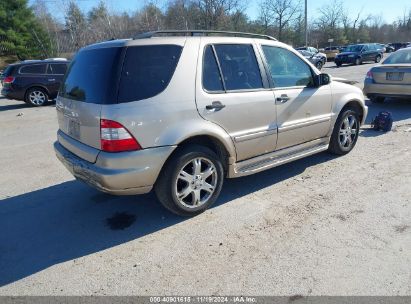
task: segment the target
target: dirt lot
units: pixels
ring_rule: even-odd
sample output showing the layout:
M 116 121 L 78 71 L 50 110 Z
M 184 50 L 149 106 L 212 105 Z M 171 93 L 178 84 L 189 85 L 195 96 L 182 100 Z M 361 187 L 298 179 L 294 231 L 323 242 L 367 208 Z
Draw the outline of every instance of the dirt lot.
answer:
M 212 209 L 194 218 L 184 219 L 172 215 L 159 206 L 152 194 L 136 197 L 115 197 L 102 194 L 75 180 L 55 158 L 52 147 L 57 128 L 55 107 L 31 108 L 20 102 L 0 99 L 0 295 L 156 295 L 160 294 L 187 295 L 199 294 L 204 295 L 229 294 L 260 295 L 411 295 L 411 102 L 392 100 L 380 105 L 369 104 L 368 123 L 382 108 L 391 111 L 395 119 L 395 129 L 387 134 L 371 131 L 364 125 L 356 149 L 346 157 L 336 157 L 324 153 L 248 177 L 226 181 L 220 200 Z M 331 63 L 322 70 L 335 76 L 361 81 L 370 66 L 334 68 Z

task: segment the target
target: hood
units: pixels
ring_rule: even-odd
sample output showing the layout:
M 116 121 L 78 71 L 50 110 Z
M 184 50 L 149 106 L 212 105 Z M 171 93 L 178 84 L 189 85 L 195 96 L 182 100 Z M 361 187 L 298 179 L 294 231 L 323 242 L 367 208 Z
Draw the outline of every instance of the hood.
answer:
M 347 84 L 353 85 L 359 83 L 358 81 L 350 80 L 343 78 L 335 77 L 331 77 L 333 81 L 335 81 Z

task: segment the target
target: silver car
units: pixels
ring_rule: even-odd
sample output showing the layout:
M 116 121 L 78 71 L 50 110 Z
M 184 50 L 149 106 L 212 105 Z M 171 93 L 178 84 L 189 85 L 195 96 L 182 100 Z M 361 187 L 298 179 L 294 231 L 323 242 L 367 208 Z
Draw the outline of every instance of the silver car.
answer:
M 356 144 L 360 126 L 366 118 L 367 111 L 361 90 L 353 86 L 335 81 L 328 74 L 322 74 L 298 52 L 271 37 L 243 33 L 198 31 L 172 32 L 146 33 L 133 39 L 109 41 L 85 47 L 78 52 L 68 69 L 56 102 L 59 126 L 57 141 L 54 145 L 57 156 L 75 177 L 104 192 L 119 195 L 142 194 L 154 190 L 160 202 L 171 211 L 181 215 L 195 215 L 210 207 L 219 195 L 225 178 L 234 178 L 252 174 L 326 150 L 341 155 L 350 152 Z
M 373 102 L 383 102 L 385 98 L 411 98 L 411 48 L 404 48 L 392 53 L 381 65 L 373 67 L 367 74 L 364 84 L 364 94 Z

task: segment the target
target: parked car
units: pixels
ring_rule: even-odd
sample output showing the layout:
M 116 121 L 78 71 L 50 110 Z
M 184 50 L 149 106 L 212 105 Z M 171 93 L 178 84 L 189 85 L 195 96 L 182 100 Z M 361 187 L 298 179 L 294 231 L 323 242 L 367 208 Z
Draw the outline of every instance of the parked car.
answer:
M 395 51 L 395 48 L 389 44 L 385 44 L 386 53 L 391 53 Z
M 299 51 L 303 50 L 308 52 L 312 55 L 315 55 L 316 57 L 321 59 L 323 66 L 327 61 L 327 56 L 326 54 L 321 52 L 317 49 L 313 47 L 309 47 L 310 46 L 306 47 L 300 47 L 295 49 Z
M 47 103 L 50 99 L 54 99 L 57 95 L 60 85 L 69 63 L 67 60 L 55 60 L 28 60 L 7 66 L 7 67 L 3 73 L 1 82 L 3 86 L 1 94 L 8 98 L 25 101 L 25 102 L 34 106 L 41 106 Z
M 324 64 L 324 58 L 315 54 L 312 53 L 305 50 L 299 50 L 297 51 L 301 54 L 308 60 L 319 70 L 321 70 Z
M 210 207 L 219 195 L 225 177 L 232 178 L 253 174 L 325 150 L 341 155 L 350 152 L 356 143 L 360 126 L 367 114 L 363 93 L 359 88 L 332 80 L 331 76 L 319 73 L 294 49 L 268 36 L 241 33 L 241 37 L 231 32 L 189 31 L 160 31 L 140 35 L 133 39 L 108 41 L 83 48 L 76 55 L 69 68 L 56 101 L 59 130 L 54 146 L 58 158 L 75 177 L 104 192 L 118 195 L 147 193 L 153 189 L 161 203 L 168 209 L 180 215 L 194 215 Z
M 324 53 L 326 54 L 327 58 L 327 60 L 334 60 L 336 56 L 336 55 L 340 53 L 339 48 L 341 47 L 337 46 L 332 46 L 328 47 L 325 47 L 325 49 Z
M 386 97 L 405 98 L 411 98 L 411 48 L 404 48 L 406 49 L 401 49 L 392 54 L 380 65 L 372 68 L 367 74 L 364 84 L 364 94 L 373 102 L 383 102 Z
M 396 51 L 400 49 L 405 48 L 407 45 L 407 43 L 399 42 L 395 42 L 397 43 L 389 43 L 390 46 L 394 48 L 394 51 Z
M 345 52 L 338 54 L 335 59 L 335 63 L 339 68 L 343 64 L 352 64 L 359 65 L 365 62 L 369 61 L 373 61 L 377 63 L 380 62 L 383 57 L 383 51 L 376 44 L 372 43 L 370 44 L 361 44 L 351 45 L 346 48 Z

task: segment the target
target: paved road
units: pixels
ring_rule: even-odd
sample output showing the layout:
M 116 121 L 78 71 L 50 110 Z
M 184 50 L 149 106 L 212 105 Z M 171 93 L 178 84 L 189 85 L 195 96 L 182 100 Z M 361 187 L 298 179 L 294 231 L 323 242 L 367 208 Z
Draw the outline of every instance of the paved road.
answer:
M 20 102 L 0 100 L 0 295 L 127 295 L 186 294 L 298 295 L 411 295 L 411 194 L 409 190 L 411 179 L 411 102 L 392 101 L 379 105 L 370 105 L 370 117 L 382 109 L 393 111 L 397 129 L 387 134 L 370 131 L 365 126 L 354 152 L 344 157 L 334 157 L 324 153 L 248 177 L 226 181 L 220 198 L 213 208 L 195 218 L 183 219 L 170 214 L 159 205 L 152 194 L 135 197 L 115 197 L 100 193 L 75 180 L 55 158 L 52 147 L 57 127 L 54 107 L 31 108 Z M 361 80 L 370 66 L 333 68 L 328 64 L 323 71 L 336 76 Z
M 358 82 L 358 86 L 362 88 L 365 77 L 367 73 L 372 67 L 378 65 L 374 63 L 365 63 L 359 66 L 351 65 L 344 65 L 338 68 L 334 62 L 327 62 L 322 69 L 322 73 L 327 73 L 336 77 L 344 78 Z

